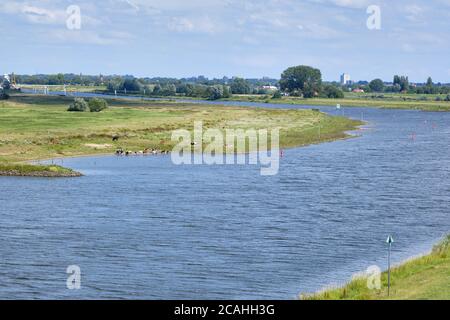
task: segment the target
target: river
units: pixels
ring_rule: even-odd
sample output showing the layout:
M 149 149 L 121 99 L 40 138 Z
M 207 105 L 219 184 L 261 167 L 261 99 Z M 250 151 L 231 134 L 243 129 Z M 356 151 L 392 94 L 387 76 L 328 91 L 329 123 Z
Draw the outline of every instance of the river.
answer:
M 241 166 L 173 165 L 169 156 L 147 157 L 120 157 L 108 156 L 52 160 L 86 174 L 83 178 L 57 179 L 0 177 L 0 299 L 294 299 L 300 292 L 312 292 L 329 285 L 342 283 L 373 264 L 385 270 L 387 254 L 386 238 L 390 234 L 394 235 L 393 258 L 395 263 L 430 249 L 433 243 L 450 231 L 450 113 L 444 113 L 366 108 L 345 108 L 317 107 L 326 112 L 364 120 L 368 123 L 351 139 L 285 150 L 278 176 L 261 176 L 258 166 Z M 81 290 L 66 289 L 66 267 L 77 264 L 81 270 Z M 293 105 L 222 102 L 219 104 L 282 108 L 301 108 Z

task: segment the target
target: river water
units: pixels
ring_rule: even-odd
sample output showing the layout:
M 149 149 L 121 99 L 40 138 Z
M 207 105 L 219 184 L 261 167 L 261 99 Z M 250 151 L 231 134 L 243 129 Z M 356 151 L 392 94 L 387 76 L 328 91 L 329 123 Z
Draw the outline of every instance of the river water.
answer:
M 390 234 L 394 235 L 393 260 L 397 262 L 430 249 L 433 243 L 450 231 L 450 113 L 354 108 L 335 109 L 321 106 L 322 111 L 365 120 L 367 124 L 351 139 L 286 150 L 280 164 L 279 175 L 261 176 L 259 166 L 241 166 L 173 165 L 169 156 L 147 157 L 94 157 L 53 160 L 86 174 L 83 178 L 56 179 L 0 177 L 0 299 L 53 299 L 126 299 L 292 299 L 302 292 L 312 292 L 329 285 L 341 283 L 373 264 L 385 270 L 387 253 L 386 237 Z M 66 267 L 77 264 L 81 270 L 81 290 L 68 290 Z M 224 102 L 224 104 L 280 108 L 299 108 L 289 105 Z

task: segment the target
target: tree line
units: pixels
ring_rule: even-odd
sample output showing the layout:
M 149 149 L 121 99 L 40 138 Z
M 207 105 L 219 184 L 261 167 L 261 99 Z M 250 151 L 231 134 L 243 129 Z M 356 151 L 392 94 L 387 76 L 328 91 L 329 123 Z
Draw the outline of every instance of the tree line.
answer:
M 17 82 L 23 84 L 50 85 L 64 85 L 106 86 L 108 93 L 126 93 L 153 96 L 173 96 L 178 95 L 215 100 L 216 99 L 227 98 L 234 94 L 250 94 L 271 95 L 275 98 L 285 95 L 309 98 L 319 97 L 324 98 L 344 98 L 344 92 L 361 89 L 366 92 L 385 93 L 436 94 L 450 94 L 450 86 L 436 83 L 430 78 L 423 84 L 418 85 L 410 83 L 408 76 L 400 75 L 395 75 L 392 82 L 388 83 L 380 79 L 375 79 L 369 82 L 364 81 L 343 86 L 336 82 L 323 82 L 321 70 L 308 66 L 302 65 L 288 68 L 282 73 L 279 80 L 270 78 L 254 79 L 246 79 L 238 77 L 229 78 L 225 77 L 218 79 L 209 79 L 203 76 L 179 79 L 158 77 L 152 78 L 136 78 L 130 75 L 120 76 L 106 76 L 100 75 L 96 76 L 69 74 L 39 75 L 16 75 Z
M 233 94 L 246 94 L 251 93 L 251 87 L 246 80 L 239 78 L 235 78 L 228 84 L 200 84 L 196 83 L 170 82 L 154 83 L 148 84 L 136 78 L 131 79 L 115 79 L 108 82 L 107 87 L 107 91 L 111 93 L 116 93 L 120 92 L 142 94 L 150 96 L 170 96 L 181 95 L 189 97 L 204 98 L 214 100 L 225 98 L 229 98 Z
M 383 93 L 381 92 L 396 93 L 423 94 L 450 94 L 450 87 L 439 83 L 435 84 L 430 76 L 425 83 L 421 85 L 411 84 L 409 80 L 408 76 L 403 76 L 395 75 L 392 83 L 385 84 L 381 79 L 375 79 L 366 85 L 359 86 L 360 88 L 365 89 L 366 92 L 376 92 Z

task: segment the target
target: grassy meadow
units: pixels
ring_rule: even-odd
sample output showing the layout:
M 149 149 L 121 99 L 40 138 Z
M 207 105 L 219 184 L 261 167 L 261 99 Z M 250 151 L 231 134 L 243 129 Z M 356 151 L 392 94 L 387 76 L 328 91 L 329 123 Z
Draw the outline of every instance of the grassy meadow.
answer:
M 306 295 L 301 297 L 302 299 L 313 300 L 382 300 L 386 299 L 395 300 L 422 300 L 426 299 L 431 300 L 450 300 L 450 234 L 433 248 L 432 252 L 425 256 L 408 261 L 392 269 L 391 274 L 391 293 L 389 297 L 387 295 L 387 272 L 383 273 L 381 279 L 382 285 L 382 289 L 378 290 L 370 290 L 367 286 L 367 279 L 363 278 L 358 278 L 353 280 L 343 287 L 323 291 L 313 295 Z
M 260 102 L 286 104 L 291 104 L 307 106 L 334 106 L 338 104 L 345 107 L 370 107 L 383 108 L 410 109 L 428 111 L 450 111 L 450 101 L 444 101 L 447 95 L 431 94 L 386 93 L 364 93 L 344 92 L 344 99 L 337 99 L 317 98 L 307 99 L 296 97 L 283 97 L 279 99 L 272 99 L 272 95 L 257 95 L 253 94 L 241 95 L 234 95 L 230 98 L 222 100 L 226 100 L 252 102 Z M 67 92 L 106 92 L 106 86 L 66 86 Z M 43 90 L 44 86 L 40 85 L 22 85 L 22 88 Z M 49 91 L 63 91 L 63 86 L 60 85 L 48 86 Z M 166 97 L 167 98 L 199 99 L 201 98 L 193 98 L 182 96 Z
M 280 143 L 282 147 L 293 147 L 344 138 L 348 136 L 345 132 L 359 126 L 361 122 L 339 117 L 332 117 L 313 110 L 283 110 L 199 105 L 173 102 L 128 100 L 108 100 L 110 108 L 99 113 L 83 112 L 68 112 L 67 108 L 73 99 L 69 97 L 25 95 L 12 95 L 9 100 L 0 102 L 0 163 L 7 163 L 58 157 L 100 154 L 111 154 L 118 148 L 134 151 L 150 148 L 170 151 L 174 144 L 170 139 L 173 129 L 193 129 L 194 121 L 203 121 L 204 128 L 255 129 L 280 127 Z M 113 136 L 119 136 L 119 141 L 113 141 Z
M 21 88 L 25 89 L 34 90 L 38 90 L 36 91 L 41 92 L 43 91 L 45 87 L 47 87 L 49 91 L 64 91 L 64 88 L 69 92 L 99 92 L 104 91 L 106 90 L 106 86 L 91 86 L 71 85 L 67 85 L 64 87 L 64 85 L 46 85 L 48 86 L 42 85 L 20 85 Z
M 379 108 L 402 109 L 409 109 L 427 111 L 439 111 L 446 112 L 450 111 L 450 102 L 446 101 L 435 101 L 436 95 L 419 95 L 399 94 L 372 94 L 346 93 L 344 99 L 313 98 L 307 99 L 296 97 L 283 97 L 279 99 L 272 99 L 271 96 L 261 95 L 235 95 L 227 100 L 239 101 L 258 102 L 285 104 L 290 104 L 308 106 L 335 106 L 339 104 L 344 107 L 372 107 Z M 384 98 L 376 98 L 382 95 Z M 425 98 L 428 100 L 423 100 Z

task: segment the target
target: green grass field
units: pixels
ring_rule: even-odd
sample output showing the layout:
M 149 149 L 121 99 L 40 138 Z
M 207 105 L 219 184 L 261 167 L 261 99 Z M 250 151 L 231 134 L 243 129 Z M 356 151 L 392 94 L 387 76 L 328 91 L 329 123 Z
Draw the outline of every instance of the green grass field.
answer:
M 170 151 L 174 144 L 171 140 L 172 130 L 181 128 L 192 130 L 195 121 L 203 121 L 204 128 L 235 129 L 245 129 L 280 128 L 280 143 L 282 147 L 293 147 L 349 137 L 345 132 L 356 128 L 361 122 L 339 117 L 334 117 L 312 110 L 282 110 L 198 105 L 159 101 L 119 100 L 109 100 L 110 108 L 100 113 L 82 112 L 67 112 L 67 108 L 72 99 L 67 97 L 22 95 L 13 95 L 10 100 L 0 102 L 0 161 L 4 163 L 59 157 L 98 154 L 111 154 L 120 147 L 126 150 L 136 151 L 151 148 Z M 112 136 L 119 136 L 119 141 L 112 141 Z
M 427 97 L 428 100 L 421 100 L 421 96 L 427 96 L 425 95 L 403 95 L 383 94 L 386 98 L 371 98 L 372 94 L 362 94 L 346 93 L 344 99 L 334 99 L 316 98 L 306 99 L 294 97 L 283 97 L 280 99 L 273 99 L 269 96 L 259 95 L 236 95 L 226 100 L 240 101 L 259 102 L 285 104 L 290 104 L 308 106 L 335 106 L 339 104 L 344 107 L 372 107 L 381 108 L 404 109 L 409 109 L 427 111 L 450 111 L 450 102 L 446 101 L 434 101 L 435 96 Z
M 391 293 L 389 298 L 387 294 L 387 273 L 383 272 L 381 280 L 382 284 L 382 289 L 378 290 L 369 290 L 367 284 L 367 279 L 363 278 L 358 278 L 351 281 L 345 287 L 323 291 L 313 295 L 305 295 L 300 298 L 314 300 L 379 300 L 383 299 L 400 300 L 405 300 L 409 299 L 420 300 L 426 299 L 431 300 L 450 300 L 450 234 L 440 244 L 436 245 L 430 254 L 404 263 L 397 267 L 393 268 L 391 275 Z
M 423 94 L 401 93 L 392 93 L 388 92 L 380 93 L 374 92 L 370 93 L 370 92 L 365 93 L 345 92 L 345 98 L 356 99 L 364 99 L 379 100 L 402 101 L 430 101 L 430 102 L 438 100 L 445 100 L 448 94 Z
M 427 111 L 450 111 L 450 101 L 444 101 L 447 95 L 431 94 L 386 93 L 364 93 L 344 92 L 344 99 L 326 99 L 322 98 L 306 99 L 294 97 L 284 97 L 280 99 L 271 99 L 271 95 L 234 95 L 230 98 L 223 100 L 242 101 L 292 104 L 308 106 L 333 106 L 340 104 L 345 107 L 371 107 L 384 108 L 411 109 Z M 106 86 L 66 86 L 67 91 L 88 92 L 106 92 Z M 50 91 L 62 91 L 64 86 L 48 86 Z M 23 85 L 22 87 L 29 89 L 37 88 L 42 90 L 44 86 Z M 168 97 L 169 98 L 198 99 L 200 98 L 192 98 L 181 96 Z M 441 101 L 436 101 L 436 99 L 441 99 Z

